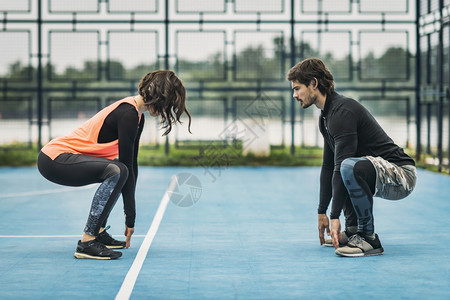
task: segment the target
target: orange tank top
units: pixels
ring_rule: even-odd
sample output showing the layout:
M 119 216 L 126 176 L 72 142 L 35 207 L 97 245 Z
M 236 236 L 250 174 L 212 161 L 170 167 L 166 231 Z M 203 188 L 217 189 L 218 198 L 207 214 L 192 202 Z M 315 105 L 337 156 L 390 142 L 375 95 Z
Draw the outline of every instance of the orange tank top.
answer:
M 53 160 L 59 155 L 63 153 L 67 153 L 80 154 L 111 159 L 118 157 L 118 140 L 106 143 L 97 143 L 100 130 L 107 116 L 122 103 L 128 103 L 134 106 L 139 113 L 136 103 L 133 97 L 128 97 L 115 102 L 101 110 L 95 115 L 81 126 L 68 135 L 59 137 L 52 140 L 40 150 Z M 141 115 L 139 114 L 139 120 Z

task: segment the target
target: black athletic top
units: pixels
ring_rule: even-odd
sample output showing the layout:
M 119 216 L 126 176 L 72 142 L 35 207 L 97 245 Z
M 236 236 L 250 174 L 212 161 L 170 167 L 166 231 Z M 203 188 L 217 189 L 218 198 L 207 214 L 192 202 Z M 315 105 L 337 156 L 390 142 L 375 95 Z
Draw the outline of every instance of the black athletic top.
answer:
M 98 138 L 98 143 L 107 143 L 118 139 L 119 157 L 119 161 L 123 163 L 127 166 L 129 172 L 127 180 L 122 190 L 122 194 L 124 205 L 124 209 L 126 217 L 125 224 L 130 228 L 134 227 L 136 213 L 135 210 L 135 189 L 138 172 L 137 158 L 138 154 L 139 144 L 140 137 L 144 126 L 145 119 L 143 113 L 138 127 L 136 125 L 139 121 L 138 113 L 133 105 L 126 103 L 122 103 L 107 116 L 100 130 Z
M 341 162 L 347 158 L 368 156 L 381 157 L 386 160 L 397 165 L 415 165 L 414 160 L 405 153 L 401 147 L 397 146 L 381 127 L 367 109 L 354 99 L 345 97 L 336 93 L 327 96 L 324 109 L 321 113 L 319 121 L 319 128 L 324 139 L 324 143 L 323 162 L 320 177 L 320 199 L 318 211 L 319 214 L 325 214 L 332 197 L 333 201 L 330 216 L 331 219 L 338 219 L 348 193 L 343 183 L 340 173 Z

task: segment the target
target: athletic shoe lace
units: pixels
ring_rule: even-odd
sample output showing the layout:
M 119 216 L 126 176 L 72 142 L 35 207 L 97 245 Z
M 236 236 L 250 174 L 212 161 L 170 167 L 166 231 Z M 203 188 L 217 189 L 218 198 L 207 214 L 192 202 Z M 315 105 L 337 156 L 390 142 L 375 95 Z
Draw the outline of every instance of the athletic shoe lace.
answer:
M 363 240 L 365 240 L 364 238 L 357 234 L 353 235 L 349 238 L 349 243 L 351 243 L 355 245 L 361 244 Z
M 110 250 L 103 244 L 95 240 L 91 243 L 90 247 L 97 249 L 94 251 L 97 252 L 99 254 L 105 254 L 109 252 Z
M 107 241 L 110 242 L 113 240 L 112 236 L 107 233 L 106 229 L 107 231 L 110 227 L 109 224 L 108 226 L 103 229 L 105 230 L 101 233 L 103 237 L 104 240 L 106 238 Z

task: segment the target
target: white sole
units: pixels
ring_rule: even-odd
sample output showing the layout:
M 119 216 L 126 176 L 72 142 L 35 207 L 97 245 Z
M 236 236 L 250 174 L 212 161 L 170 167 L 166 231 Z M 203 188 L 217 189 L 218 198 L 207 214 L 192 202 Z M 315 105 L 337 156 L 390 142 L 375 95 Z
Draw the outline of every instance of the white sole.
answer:
M 372 251 L 357 253 L 353 254 L 347 253 L 341 253 L 337 250 L 336 249 L 335 253 L 340 256 L 349 257 L 357 257 L 372 256 L 381 255 L 385 252 L 384 251 L 380 252 L 370 252 Z
M 80 259 L 93 259 L 104 260 L 108 260 L 112 259 L 110 257 L 106 257 L 92 256 L 87 254 L 76 252 L 75 251 L 74 256 L 75 258 Z
M 123 249 L 126 247 L 122 246 L 113 246 L 105 245 L 105 247 L 107 247 L 109 249 Z

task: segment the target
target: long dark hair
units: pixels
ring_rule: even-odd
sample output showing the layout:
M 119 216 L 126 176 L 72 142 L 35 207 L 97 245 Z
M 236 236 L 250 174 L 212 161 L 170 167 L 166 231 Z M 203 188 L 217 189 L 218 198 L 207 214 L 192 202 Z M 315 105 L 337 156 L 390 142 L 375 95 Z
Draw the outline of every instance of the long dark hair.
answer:
M 293 67 L 289 70 L 287 78 L 290 82 L 295 80 L 307 86 L 316 78 L 318 83 L 318 88 L 321 93 L 325 95 L 331 95 L 334 91 L 334 80 L 333 76 L 322 61 L 318 58 L 308 58 L 298 63 Z
M 176 76 L 174 72 L 166 70 L 157 70 L 159 71 L 150 72 L 141 79 L 138 88 L 139 94 L 143 97 L 144 103 L 152 108 L 154 112 L 161 116 L 161 120 L 162 128 L 167 129 L 162 135 L 167 135 L 172 129 L 172 125 L 177 122 L 181 124 L 180 118 L 183 113 L 186 113 L 189 119 L 188 130 L 191 134 L 190 125 L 191 127 L 191 117 L 185 105 L 186 97 L 186 91 L 184 86 L 180 79 Z

